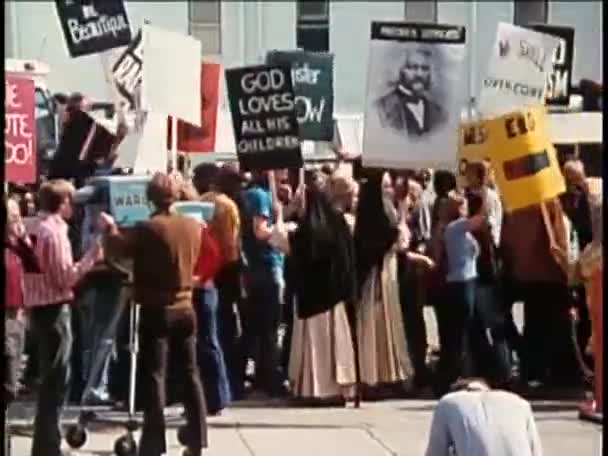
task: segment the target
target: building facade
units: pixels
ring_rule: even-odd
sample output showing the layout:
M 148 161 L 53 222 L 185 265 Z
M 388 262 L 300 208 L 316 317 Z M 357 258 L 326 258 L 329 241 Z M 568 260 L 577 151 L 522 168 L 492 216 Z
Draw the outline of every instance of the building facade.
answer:
M 576 29 L 573 77 L 573 84 L 582 78 L 602 81 L 602 1 L 503 1 L 497 2 L 413 1 L 334 2 L 270 1 L 245 2 L 209 0 L 203 1 L 146 2 L 125 0 L 134 33 L 146 20 L 161 27 L 183 33 L 189 33 L 202 40 L 203 58 L 221 62 L 225 68 L 260 63 L 268 50 L 300 48 L 332 52 L 335 56 L 335 100 L 337 113 L 356 116 L 362 112 L 365 93 L 370 26 L 372 20 L 391 20 L 426 21 L 466 25 L 469 63 L 465 76 L 469 82 L 469 95 L 477 95 L 494 40 L 497 24 L 502 21 L 520 24 L 535 22 L 572 26 Z M 47 63 L 51 69 L 48 84 L 51 90 L 66 92 L 79 91 L 93 98 L 111 101 L 111 95 L 105 81 L 102 60 L 98 55 L 70 59 L 62 34 L 53 1 L 7 1 L 5 16 L 5 53 L 7 57 L 34 59 Z M 224 95 L 223 110 L 228 109 Z

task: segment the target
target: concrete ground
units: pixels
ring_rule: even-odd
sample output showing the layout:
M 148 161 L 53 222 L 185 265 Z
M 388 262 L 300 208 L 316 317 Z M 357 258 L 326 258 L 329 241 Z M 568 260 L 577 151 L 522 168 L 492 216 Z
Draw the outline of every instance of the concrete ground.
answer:
M 399 400 L 363 404 L 361 409 L 347 408 L 311 409 L 287 407 L 278 402 L 245 402 L 230 408 L 221 416 L 210 418 L 210 446 L 205 455 L 214 456 L 329 456 L 339 455 L 362 456 L 423 456 L 435 401 Z M 602 427 L 577 420 L 576 402 L 535 402 L 534 406 L 537 423 L 546 456 L 600 456 Z M 74 456 L 111 456 L 114 442 L 124 432 L 118 425 L 91 424 L 87 445 L 81 450 L 70 452 Z M 16 404 L 11 414 L 11 421 L 16 427 L 17 435 L 12 438 L 12 456 L 28 456 L 31 443 L 31 404 Z M 167 410 L 169 429 L 167 433 L 170 456 L 181 455 L 181 449 L 177 441 L 176 428 L 181 423 L 180 408 L 175 407 Z M 76 409 L 69 409 L 66 422 L 73 422 L 77 414 Z M 106 417 L 120 421 L 125 414 L 107 412 Z
M 435 400 L 406 400 L 363 403 L 361 409 L 345 408 L 301 408 L 287 407 L 284 403 L 265 400 L 241 402 L 232 406 L 222 416 L 210 418 L 210 446 L 204 455 L 215 456 L 416 456 L 424 454 Z M 545 456 L 601 456 L 602 426 L 579 421 L 576 401 L 535 401 L 534 408 Z M 34 412 L 32 403 L 16 403 L 9 412 L 9 420 L 16 428 L 16 435 L 12 440 L 12 456 L 28 456 L 31 443 L 31 425 Z M 91 424 L 88 443 L 80 450 L 70 452 L 74 456 L 112 456 L 114 441 L 124 433 L 124 429 L 116 425 Z M 177 441 L 176 428 L 182 423 L 180 407 L 167 408 L 169 456 L 181 455 L 181 449 Z M 425 314 L 430 345 L 438 345 L 435 317 L 431 309 L 427 307 Z M 65 414 L 66 423 L 75 422 L 79 410 L 70 407 Z M 116 423 L 125 419 L 125 413 L 109 412 L 103 415 Z M 516 305 L 514 311 L 516 322 L 521 326 L 523 313 L 520 305 Z

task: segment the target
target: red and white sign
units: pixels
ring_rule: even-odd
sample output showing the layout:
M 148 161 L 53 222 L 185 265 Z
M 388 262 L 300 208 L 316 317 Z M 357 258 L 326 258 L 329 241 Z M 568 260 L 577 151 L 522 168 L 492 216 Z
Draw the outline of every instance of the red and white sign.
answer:
M 24 183 L 36 183 L 36 157 L 35 88 L 33 80 L 13 76 L 5 75 L 5 164 L 6 178 L 7 182 Z
M 215 148 L 219 99 L 220 68 L 220 64 L 203 62 L 201 66 L 201 127 L 197 127 L 186 122 L 178 120 L 178 128 L 177 151 L 182 152 L 194 153 L 205 152 L 214 152 Z M 167 149 L 171 149 L 172 126 L 171 117 L 168 118 L 168 128 Z

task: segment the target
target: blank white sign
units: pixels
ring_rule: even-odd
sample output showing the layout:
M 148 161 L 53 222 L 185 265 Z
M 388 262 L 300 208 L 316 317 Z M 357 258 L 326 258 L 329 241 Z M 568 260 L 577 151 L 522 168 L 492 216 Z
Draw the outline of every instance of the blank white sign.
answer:
M 146 24 L 143 29 L 143 104 L 143 110 L 171 115 L 196 126 L 201 126 L 201 99 L 200 94 L 201 42 L 189 36 L 166 30 Z

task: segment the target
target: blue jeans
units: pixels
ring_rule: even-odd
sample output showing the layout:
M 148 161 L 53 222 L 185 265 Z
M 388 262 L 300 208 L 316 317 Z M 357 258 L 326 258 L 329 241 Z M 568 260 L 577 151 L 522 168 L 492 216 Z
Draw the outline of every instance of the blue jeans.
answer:
M 209 413 L 215 413 L 226 407 L 231 400 L 231 391 L 223 352 L 219 342 L 218 331 L 218 293 L 215 287 L 195 289 L 193 298 L 195 311 L 197 316 L 198 332 L 198 345 L 199 363 L 204 389 L 207 406 Z
M 108 377 L 110 362 L 114 348 L 117 326 L 120 319 L 125 302 L 122 295 L 122 285 L 119 280 L 106 280 L 102 282 L 92 284 L 84 290 L 79 306 L 82 320 L 82 364 L 83 382 L 85 386 L 82 396 L 82 402 L 85 403 L 93 399 L 106 399 L 108 395 Z

